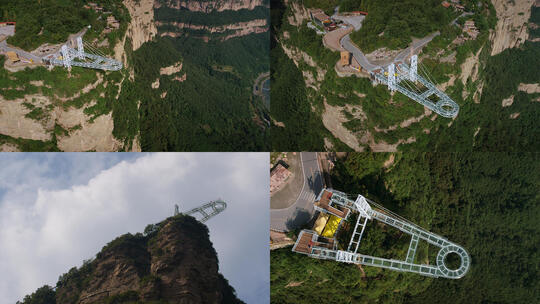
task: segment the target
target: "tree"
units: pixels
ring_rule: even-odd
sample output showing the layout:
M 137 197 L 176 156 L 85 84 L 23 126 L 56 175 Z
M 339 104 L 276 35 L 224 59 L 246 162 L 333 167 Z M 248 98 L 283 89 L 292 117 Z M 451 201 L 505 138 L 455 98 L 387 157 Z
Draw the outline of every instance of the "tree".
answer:
M 24 300 L 22 302 L 18 301 L 17 300 L 17 304 L 56 304 L 56 293 L 51 286 L 45 285 L 44 286 L 36 290 L 36 292 L 35 292 L 30 295 L 25 296 Z

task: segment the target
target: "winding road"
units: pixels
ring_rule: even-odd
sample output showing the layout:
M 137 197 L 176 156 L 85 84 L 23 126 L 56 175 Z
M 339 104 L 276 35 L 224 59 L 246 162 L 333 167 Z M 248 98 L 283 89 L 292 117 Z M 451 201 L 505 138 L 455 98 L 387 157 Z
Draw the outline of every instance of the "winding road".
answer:
M 341 38 L 340 43 L 343 48 L 351 53 L 364 70 L 371 71 L 382 68 L 382 66 L 373 64 L 368 60 L 364 54 L 350 39 L 350 34 L 347 34 Z M 441 33 L 437 31 L 421 39 L 415 41 L 408 47 L 400 52 L 393 60 L 395 62 L 400 61 L 404 62 L 411 54 L 417 53 L 436 36 Z M 354 31 L 358 31 L 361 27 L 364 16 L 343 16 L 337 15 L 337 8 L 335 13 L 332 18 L 342 21 L 349 26 L 353 27 Z
M 362 51 L 353 44 L 350 39 L 350 34 L 347 34 L 342 38 L 340 42 L 342 47 L 351 53 L 358 63 L 361 65 L 362 69 L 370 71 L 380 68 L 380 66 L 375 65 L 369 62 L 369 61 L 365 56 Z
M 304 176 L 304 184 L 295 202 L 287 208 L 281 209 L 270 209 L 271 225 L 271 229 L 276 231 L 285 232 L 301 226 L 312 219 L 314 212 L 313 203 L 316 197 L 323 188 L 323 182 L 322 173 L 318 161 L 316 152 L 301 152 L 300 156 L 301 158 L 302 171 Z

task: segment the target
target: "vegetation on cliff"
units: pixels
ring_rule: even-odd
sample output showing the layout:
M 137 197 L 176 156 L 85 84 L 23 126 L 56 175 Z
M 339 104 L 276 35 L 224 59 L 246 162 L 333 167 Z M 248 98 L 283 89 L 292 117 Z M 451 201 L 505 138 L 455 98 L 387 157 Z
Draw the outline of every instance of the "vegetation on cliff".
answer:
M 380 47 L 387 47 L 391 49 L 406 48 L 411 41 L 411 37 L 424 37 L 450 23 L 455 14 L 452 9 L 447 9 L 442 6 L 440 0 L 393 0 L 389 1 L 369 0 L 362 0 L 359 9 L 368 12 L 368 16 L 365 19 L 360 30 L 355 32 L 351 36 L 352 40 L 364 51 L 368 53 Z
M 132 59 L 135 70 L 135 82 L 126 81 L 120 97 L 120 103 L 129 105 L 130 110 L 121 118 L 122 126 L 114 133 L 125 138 L 133 137 L 136 132 L 135 128 L 129 129 L 129 125 L 138 122 L 140 129 L 141 148 L 145 151 L 261 151 L 268 150 L 268 131 L 266 126 L 257 123 L 256 109 L 260 109 L 260 101 L 252 93 L 252 85 L 259 74 L 269 70 L 268 45 L 268 33 L 251 34 L 222 41 L 218 39 L 210 39 L 206 42 L 197 35 L 186 34 L 183 30 L 175 29 L 179 37 L 161 37 L 145 44 L 133 53 Z M 212 25 L 217 19 L 195 12 L 162 7 L 156 10 L 156 22 L 189 16 L 201 24 Z M 175 80 L 174 76 L 160 75 L 159 69 L 179 61 L 183 62 L 181 73 L 186 77 L 181 81 Z M 237 12 L 246 18 L 268 18 L 268 9 L 265 16 L 260 8 L 253 11 L 244 10 Z M 225 11 L 217 14 L 224 17 L 219 22 L 229 21 L 227 15 L 233 13 Z M 159 89 L 152 89 L 152 84 L 159 78 Z M 139 111 L 134 110 L 140 100 Z
M 331 68 L 339 56 L 324 48 L 320 40 L 313 31 L 304 25 L 298 29 L 290 25 L 287 18 L 291 12 L 290 8 L 285 7 L 283 1 L 277 0 L 271 2 L 271 12 L 272 20 L 270 57 L 271 61 L 271 113 L 273 121 L 271 135 L 272 151 L 297 151 L 304 150 L 319 151 L 325 149 L 324 138 L 327 138 L 336 150 L 347 151 L 351 149 L 332 135 L 324 126 L 318 117 L 323 109 L 323 102 L 321 98 L 317 98 L 315 90 L 306 86 L 301 69 L 308 69 L 313 73 L 319 73 L 316 69 L 308 65 L 300 59 L 298 67 L 285 53 L 282 46 L 298 48 L 308 54 L 323 68 L 328 70 L 327 74 L 335 73 Z M 288 32 L 290 36 L 287 40 L 279 38 L 283 32 Z M 316 107 L 316 112 L 312 111 L 312 107 Z

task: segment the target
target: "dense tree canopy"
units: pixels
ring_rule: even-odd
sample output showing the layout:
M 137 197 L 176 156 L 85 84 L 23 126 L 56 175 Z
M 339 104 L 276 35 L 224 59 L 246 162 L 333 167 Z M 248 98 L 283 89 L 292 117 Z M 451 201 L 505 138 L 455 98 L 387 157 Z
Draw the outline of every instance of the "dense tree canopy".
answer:
M 441 6 L 441 0 L 363 0 L 358 7 L 349 5 L 344 8 L 357 8 L 368 12 L 368 16 L 365 19 L 360 30 L 350 35 L 352 39 L 364 52 L 371 52 L 377 48 L 385 46 L 391 49 L 404 48 L 412 41 L 410 37 L 422 37 L 426 36 L 430 33 L 440 29 L 451 21 L 454 12 Z
M 46 285 L 38 289 L 33 293 L 30 295 L 25 296 L 25 297 L 22 302 L 17 300 L 17 304 L 56 304 L 56 302 L 55 291 L 50 286 Z
M 105 18 L 98 18 L 100 14 L 91 9 L 83 8 L 88 1 L 86 0 L 19 0 L 15 1 L 5 0 L 0 0 L 0 22 L 5 21 L 13 21 L 17 22 L 15 35 L 7 39 L 9 43 L 27 50 L 32 50 L 44 43 L 49 43 L 53 44 L 63 42 L 67 39 L 68 35 L 74 33 L 78 32 L 86 26 L 91 25 L 93 29 L 94 33 L 100 33 L 104 28 L 106 23 Z M 106 11 L 111 13 L 116 19 L 122 23 L 126 23 L 130 17 L 121 0 L 101 0 L 96 2 Z M 110 36 L 115 36 L 112 32 Z

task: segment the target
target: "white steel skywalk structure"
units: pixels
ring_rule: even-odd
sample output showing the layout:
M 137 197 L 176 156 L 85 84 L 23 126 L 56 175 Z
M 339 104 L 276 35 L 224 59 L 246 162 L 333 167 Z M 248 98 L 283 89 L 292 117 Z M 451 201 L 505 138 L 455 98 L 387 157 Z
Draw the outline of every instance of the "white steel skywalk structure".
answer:
M 218 214 L 222 212 L 226 209 L 227 205 L 223 200 L 219 199 L 218 200 L 212 201 L 183 213 L 183 214 L 193 216 L 198 220 L 203 223 Z M 178 205 L 175 205 L 175 215 L 179 215 L 179 210 Z
M 443 92 L 437 88 L 433 82 L 418 74 L 418 56 L 414 54 L 411 58 L 411 66 L 401 62 L 389 64 L 383 74 L 379 69 L 371 72 L 372 76 L 379 82 L 387 85 L 390 91 L 397 91 L 423 105 L 439 115 L 450 118 L 456 117 L 459 111 L 459 105 L 455 102 Z M 420 84 L 424 87 L 421 90 L 416 84 Z M 426 77 L 430 78 L 427 72 L 425 72 Z
M 121 70 L 123 66 L 121 62 L 107 57 L 97 49 L 86 43 L 83 44 L 82 37 L 76 37 L 77 49 L 71 48 L 67 44 L 63 45 L 58 53 L 53 54 L 43 57 L 44 61 L 57 66 L 63 66 L 69 69 L 73 66 L 77 66 L 87 68 L 114 71 Z M 91 54 L 85 50 L 85 47 L 92 52 Z
M 319 237 L 314 231 L 302 230 L 293 248 L 295 252 L 306 254 L 314 258 L 335 260 L 339 262 L 359 264 L 384 268 L 400 271 L 411 272 L 433 277 L 442 277 L 456 279 L 463 277 L 469 269 L 471 260 L 466 250 L 459 245 L 449 241 L 443 237 L 428 231 L 398 216 L 360 195 L 354 200 L 348 199 L 345 193 L 333 190 L 323 189 L 317 200 L 329 199 L 328 205 L 346 208 L 358 213 L 358 218 L 350 241 L 346 250 L 340 250 L 336 240 Z M 376 257 L 358 253 L 360 243 L 367 224 L 368 220 L 378 220 L 412 236 L 405 260 L 399 260 Z M 420 239 L 440 248 L 434 265 L 416 264 L 415 259 L 417 246 Z M 449 268 L 445 263 L 445 259 L 451 252 L 458 255 L 461 261 L 460 266 L 456 269 Z

